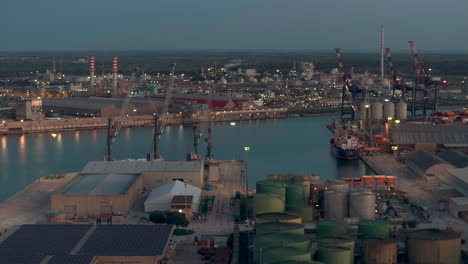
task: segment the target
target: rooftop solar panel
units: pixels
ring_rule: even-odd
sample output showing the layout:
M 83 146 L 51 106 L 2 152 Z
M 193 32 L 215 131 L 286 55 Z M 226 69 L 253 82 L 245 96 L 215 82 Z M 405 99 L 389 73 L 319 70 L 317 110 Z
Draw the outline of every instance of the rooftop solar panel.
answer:
M 57 255 L 52 257 L 52 259 L 46 264 L 90 264 L 94 257 L 95 256 L 83 255 Z
M 37 264 L 41 262 L 46 256 L 44 255 L 33 255 L 35 254 L 30 255 L 26 254 L 18 255 L 8 255 L 0 254 L 0 264 Z

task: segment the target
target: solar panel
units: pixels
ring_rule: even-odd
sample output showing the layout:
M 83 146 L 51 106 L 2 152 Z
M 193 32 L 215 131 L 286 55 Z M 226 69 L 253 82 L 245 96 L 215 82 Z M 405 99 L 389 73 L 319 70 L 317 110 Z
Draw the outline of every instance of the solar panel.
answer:
M 90 264 L 94 256 L 84 255 L 55 255 L 57 256 L 53 256 L 53 258 L 46 264 Z
M 46 256 L 44 255 L 30 255 L 26 254 L 20 255 L 6 255 L 0 254 L 0 264 L 37 264 L 41 262 Z

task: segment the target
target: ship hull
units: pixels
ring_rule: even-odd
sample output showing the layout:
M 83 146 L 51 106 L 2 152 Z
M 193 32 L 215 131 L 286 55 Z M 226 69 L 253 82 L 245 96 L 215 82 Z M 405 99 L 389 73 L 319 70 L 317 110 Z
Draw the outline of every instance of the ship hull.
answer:
M 332 154 L 334 155 L 336 159 L 345 160 L 354 160 L 359 159 L 359 151 L 356 149 L 345 149 L 339 148 L 334 144 L 330 144 Z

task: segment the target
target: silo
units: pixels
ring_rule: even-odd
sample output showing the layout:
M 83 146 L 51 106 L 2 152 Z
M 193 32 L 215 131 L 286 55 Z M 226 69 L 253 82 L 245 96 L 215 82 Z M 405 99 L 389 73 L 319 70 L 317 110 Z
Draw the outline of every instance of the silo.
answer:
M 361 253 L 362 259 L 364 264 L 397 264 L 397 254 L 398 244 L 396 240 L 392 239 L 366 239 L 362 240 Z
M 383 106 L 384 114 L 384 119 L 387 120 L 388 120 L 390 116 L 391 119 L 395 119 L 395 104 L 392 102 L 385 102 Z
M 325 191 L 324 200 L 324 204 L 325 218 L 331 220 L 343 220 L 348 217 L 348 191 L 340 190 L 329 190 Z
M 278 181 L 265 180 L 263 181 L 258 181 L 256 184 L 257 193 L 272 194 L 276 194 L 281 195 L 284 200 L 286 194 L 285 187 L 285 183 Z
M 461 235 L 454 231 L 434 229 L 426 229 L 424 230 L 419 230 L 409 233 L 406 242 L 409 263 L 414 263 L 418 264 L 423 263 L 427 264 L 450 263 L 460 263 L 461 253 Z
M 350 260 L 352 254 L 350 249 L 348 248 L 336 247 L 320 247 L 317 251 L 317 260 L 328 264 L 339 264 L 351 264 Z
M 266 250 L 266 249 L 274 247 L 292 247 L 297 248 L 302 250 L 306 250 L 310 251 L 311 245 L 311 240 L 303 236 L 284 234 L 268 233 L 270 234 L 256 235 L 254 238 L 254 253 L 256 262 L 259 263 L 260 257 L 260 249 Z
M 286 185 L 286 200 L 285 200 L 287 205 L 294 205 L 298 204 L 301 205 L 305 204 L 306 200 L 306 186 L 301 184 L 291 183 L 290 183 Z
M 362 120 L 366 120 L 368 118 L 367 113 L 368 113 L 369 105 L 368 103 L 362 102 L 361 104 L 360 102 L 359 109 L 359 119 Z
M 320 180 L 320 175 L 314 174 L 305 174 L 301 177 L 303 177 L 303 179 L 315 182 Z
M 346 236 L 348 232 L 348 226 L 345 222 L 339 221 L 319 221 L 318 223 L 317 221 L 316 232 L 318 237 L 339 236 Z
M 347 248 L 351 250 L 350 259 L 350 263 L 354 263 L 354 256 L 355 244 L 354 240 L 348 237 L 343 236 L 341 237 L 327 237 L 318 239 L 317 243 L 319 248 L 322 247 L 338 247 Z
M 349 184 L 347 182 L 339 180 L 327 180 L 327 189 L 330 190 L 348 190 L 349 188 Z
M 349 213 L 351 218 L 358 218 L 362 220 L 373 220 L 375 217 L 375 194 L 371 192 L 359 191 L 354 192 L 350 192 L 349 199 Z
M 304 235 L 304 225 L 300 224 L 290 223 L 266 222 L 268 223 L 264 223 L 256 225 L 256 235 L 264 234 L 269 233 L 283 233 L 295 235 Z
M 407 104 L 404 102 L 398 102 L 396 105 L 396 115 L 395 119 L 398 120 L 406 120 L 407 118 Z
M 270 173 L 272 174 L 268 174 L 266 177 L 267 180 L 272 180 L 274 181 L 279 180 L 279 175 L 274 173 Z
M 372 119 L 377 120 L 382 120 L 383 118 L 383 104 L 380 102 L 375 102 L 371 104 L 371 115 Z
M 314 217 L 314 211 L 313 206 L 309 205 L 286 205 L 286 209 L 287 211 L 297 215 L 300 216 L 303 222 L 309 222 L 313 221 Z
M 311 250 L 305 250 L 292 247 L 275 247 L 271 248 L 268 248 L 262 251 L 262 259 L 261 264 L 268 264 L 273 263 L 279 261 L 311 261 Z
M 276 212 L 274 213 L 270 213 L 260 214 L 256 216 L 255 223 L 259 224 L 267 222 L 272 222 L 291 223 L 296 223 L 301 224 L 302 220 L 300 216 L 295 214 L 283 212 Z
M 279 177 L 281 181 L 289 182 L 294 180 L 295 176 L 294 174 L 280 174 Z
M 295 183 L 299 184 L 304 185 L 305 193 L 305 199 L 306 203 L 310 200 L 310 196 L 311 180 L 303 176 L 299 176 L 295 178 Z
M 254 203 L 254 216 L 261 214 L 275 212 L 282 212 L 285 210 L 285 206 L 283 198 L 279 195 L 275 194 L 255 194 L 253 199 Z
M 390 223 L 385 221 L 377 220 L 367 220 L 359 222 L 358 227 L 358 237 L 362 239 L 381 238 L 388 238 L 390 234 Z

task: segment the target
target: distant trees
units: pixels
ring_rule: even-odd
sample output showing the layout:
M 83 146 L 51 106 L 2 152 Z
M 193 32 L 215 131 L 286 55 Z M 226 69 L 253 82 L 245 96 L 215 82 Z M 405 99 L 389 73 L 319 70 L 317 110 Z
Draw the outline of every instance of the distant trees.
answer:
M 165 212 L 167 213 L 161 212 L 151 212 L 148 217 L 150 221 L 156 224 L 165 224 L 163 223 L 176 225 L 177 229 L 179 226 L 184 227 L 188 226 L 189 222 L 186 217 L 184 213 L 174 212 Z
M 161 224 L 166 223 L 166 217 L 165 213 L 161 212 L 151 212 L 149 215 L 149 220 L 154 223 L 157 224 Z

